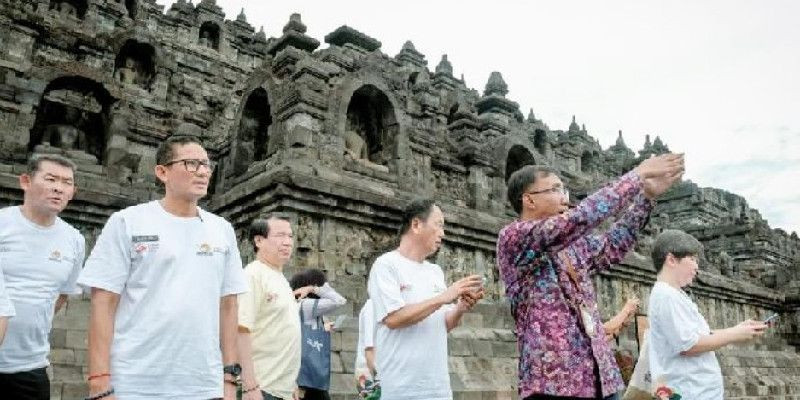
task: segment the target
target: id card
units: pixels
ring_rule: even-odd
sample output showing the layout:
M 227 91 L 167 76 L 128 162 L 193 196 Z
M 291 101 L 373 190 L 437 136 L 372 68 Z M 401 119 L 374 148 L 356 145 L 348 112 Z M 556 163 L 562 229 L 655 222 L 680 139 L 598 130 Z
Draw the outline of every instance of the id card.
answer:
M 595 335 L 595 326 L 592 315 L 588 307 L 582 304 L 579 307 L 582 320 L 582 324 L 585 332 L 588 336 L 593 338 Z

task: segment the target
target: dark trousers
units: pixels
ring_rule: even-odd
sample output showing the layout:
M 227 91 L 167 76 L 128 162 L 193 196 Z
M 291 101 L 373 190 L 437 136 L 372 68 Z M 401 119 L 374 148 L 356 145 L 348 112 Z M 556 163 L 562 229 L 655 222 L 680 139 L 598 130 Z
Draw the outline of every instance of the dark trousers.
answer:
M 0 373 L 0 392 L 3 398 L 18 400 L 50 400 L 50 383 L 46 372 L 46 368 L 33 369 L 35 370 L 13 373 Z
M 330 397 L 327 391 L 313 388 L 309 388 L 303 387 L 304 395 L 303 400 L 330 400 Z

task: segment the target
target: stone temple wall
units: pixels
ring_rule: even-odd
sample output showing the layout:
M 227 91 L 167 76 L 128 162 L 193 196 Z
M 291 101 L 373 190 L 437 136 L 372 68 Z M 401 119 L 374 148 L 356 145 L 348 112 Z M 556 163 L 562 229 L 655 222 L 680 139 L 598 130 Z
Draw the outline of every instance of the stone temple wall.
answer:
M 279 38 L 268 38 L 248 24 L 244 13 L 228 21 L 213 0 L 201 0 L 197 5 L 181 0 L 166 10 L 151 0 L 0 0 L 0 207 L 22 202 L 17 179 L 27 157 L 34 152 L 65 154 L 78 162 L 78 193 L 63 217 L 81 229 L 91 246 L 103 223 L 114 210 L 161 196 L 153 176 L 156 145 L 173 132 L 200 136 L 218 165 L 205 207 L 230 219 L 241 236 L 250 219 L 266 211 L 282 211 L 294 219 L 297 253 L 287 273 L 310 267 L 325 269 L 332 283 L 350 302 L 341 312 L 352 317 L 365 301 L 367 269 L 374 257 L 393 245 L 401 207 L 414 196 L 432 195 L 440 201 L 447 218 L 445 243 L 435 258 L 451 280 L 474 272 L 489 278 L 489 295 L 450 336 L 452 383 L 458 399 L 515 398 L 516 345 L 511 320 L 494 261 L 495 234 L 514 216 L 504 196 L 507 176 L 526 164 L 546 164 L 557 168 L 578 200 L 647 157 L 670 150 L 657 136 L 636 153 L 625 145 L 621 132 L 616 144 L 605 150 L 575 119 L 566 130 L 551 129 L 531 111 L 524 117 L 499 73 L 492 73 L 482 93 L 466 86 L 444 55 L 431 71 L 426 58 L 408 41 L 394 57 L 381 52 L 381 42 L 346 25 L 325 36 L 325 47 L 308 35 L 299 15 L 292 15 Z M 796 347 L 800 342 L 800 285 L 797 278 L 800 244 L 797 235 L 774 229 L 738 195 L 685 182 L 661 197 L 644 237 L 624 261 L 596 279 L 604 315 L 611 316 L 629 294 L 638 293 L 645 304 L 656 273 L 647 258 L 653 235 L 668 226 L 685 229 L 698 236 L 708 248 L 692 293 L 714 328 L 775 311 L 782 312 L 781 324 L 760 342 L 720 353 L 730 398 L 792 398 L 800 395 Z M 86 297 L 72 301 L 55 320 L 52 335 L 53 398 L 73 399 L 85 394 L 86 334 L 89 305 Z M 354 318 L 334 334 L 332 392 L 339 398 L 350 396 L 356 331 Z M 620 338 L 619 347 L 637 354 L 636 330 L 630 327 Z M 241 247 L 246 262 L 253 254 L 245 239 Z

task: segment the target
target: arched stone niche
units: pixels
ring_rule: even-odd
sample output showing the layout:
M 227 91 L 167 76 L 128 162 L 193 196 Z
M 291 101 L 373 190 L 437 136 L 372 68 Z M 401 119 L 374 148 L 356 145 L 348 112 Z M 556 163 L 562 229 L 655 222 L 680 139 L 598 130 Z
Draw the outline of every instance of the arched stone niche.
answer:
M 236 175 L 243 174 L 253 162 L 264 160 L 268 157 L 269 137 L 269 128 L 272 123 L 271 109 L 267 92 L 262 88 L 257 88 L 251 92 L 244 103 L 240 119 L 239 127 L 234 141 L 233 164 L 232 172 Z
M 121 48 L 115 60 L 115 68 L 114 77 L 122 84 L 139 86 L 146 89 L 149 89 L 155 77 L 155 70 L 156 66 L 155 57 L 155 49 L 152 45 L 129 39 L 125 43 Z
M 63 16 L 76 18 L 79 19 L 84 19 L 88 6 L 87 0 L 51 0 L 49 4 L 49 10 L 54 11 Z
M 525 166 L 536 164 L 536 160 L 530 151 L 521 145 L 514 145 L 509 150 L 506 158 L 505 169 L 505 178 L 506 182 L 514 172 Z
M 599 166 L 599 159 L 600 157 L 598 153 L 589 151 L 584 151 L 581 156 L 580 162 L 580 166 L 581 172 L 585 173 L 589 173 L 597 170 Z
M 79 164 L 95 165 L 102 163 L 106 147 L 109 110 L 114 100 L 102 85 L 87 78 L 74 76 L 56 78 L 45 89 L 36 112 L 36 119 L 30 133 L 28 148 L 32 152 L 64 155 Z
M 549 152 L 550 144 L 549 144 L 546 132 L 542 129 L 536 129 L 534 135 L 534 147 L 540 154 L 545 155 Z
M 198 42 L 201 46 L 209 48 L 216 50 L 219 50 L 219 46 L 221 34 L 221 30 L 218 24 L 214 22 L 210 21 L 206 21 L 200 26 L 199 33 Z
M 345 129 L 345 141 L 347 154 L 354 159 L 377 165 L 387 165 L 392 158 L 393 145 L 398 131 L 398 125 L 394 108 L 387 95 L 373 85 L 368 84 L 361 87 L 352 94 L 347 109 Z

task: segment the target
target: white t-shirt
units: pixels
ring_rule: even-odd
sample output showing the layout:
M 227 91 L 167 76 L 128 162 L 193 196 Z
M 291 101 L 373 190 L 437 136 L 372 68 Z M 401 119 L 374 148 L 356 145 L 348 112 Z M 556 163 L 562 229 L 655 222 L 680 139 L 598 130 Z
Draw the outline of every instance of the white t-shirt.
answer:
M 19 206 L 0 209 L 0 258 L 7 294 L 17 315 L 9 320 L 6 336 L 0 351 L 0 372 L 7 373 L 27 371 L 48 366 L 49 340 L 55 302 L 59 294 L 75 294 L 80 292 L 75 284 L 83 262 L 85 251 L 85 240 L 79 231 L 59 218 L 50 227 L 42 227 L 27 219 L 22 213 Z
M 359 314 L 358 342 L 354 369 L 356 380 L 362 375 L 366 376 L 370 380 L 372 377 L 367 364 L 365 354 L 365 349 L 370 347 L 374 348 L 374 335 L 376 327 L 374 310 L 371 299 L 367 299 Z
M 374 316 L 378 322 L 375 335 L 376 361 L 382 388 L 381 398 L 385 400 L 410 399 L 446 400 L 452 399 L 448 368 L 447 332 L 445 316 L 450 307 L 443 307 L 415 325 L 397 329 L 390 329 L 381 322 L 387 315 L 405 306 L 422 302 L 431 298 L 446 290 L 443 272 L 438 265 L 427 262 L 419 263 L 404 257 L 396 250 L 382 255 L 375 261 L 370 274 L 368 285 L 369 297 L 373 300 Z
M 276 269 L 256 260 L 244 267 L 249 290 L 245 293 L 239 296 L 239 324 L 250 331 L 252 354 L 255 376 L 262 390 L 273 396 L 285 399 L 291 399 L 296 383 L 301 361 L 301 332 L 299 307 L 289 283 L 283 274 Z
M 710 329 L 705 319 L 699 312 L 696 304 L 683 291 L 658 280 L 652 289 L 649 302 L 649 345 L 650 371 L 654 383 L 665 383 L 679 393 L 684 399 L 701 400 L 723 400 L 723 380 L 720 367 L 713 351 L 706 352 L 695 356 L 684 356 L 679 353 L 690 349 L 697 343 L 701 336 L 710 334 Z
M 118 400 L 222 398 L 223 392 L 223 374 L 219 337 L 220 297 L 240 293 L 247 289 L 233 227 L 222 218 L 199 209 L 199 217 L 181 218 L 166 212 L 157 200 L 124 209 L 113 214 L 104 227 L 78 281 L 83 286 L 103 289 L 121 295 L 117 309 L 111 351 L 111 380 Z

